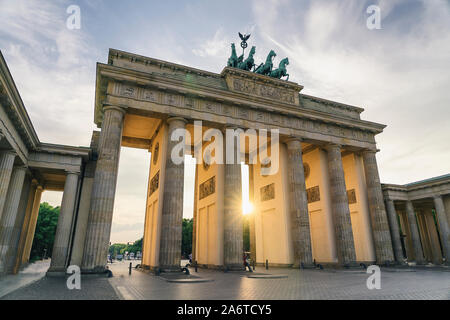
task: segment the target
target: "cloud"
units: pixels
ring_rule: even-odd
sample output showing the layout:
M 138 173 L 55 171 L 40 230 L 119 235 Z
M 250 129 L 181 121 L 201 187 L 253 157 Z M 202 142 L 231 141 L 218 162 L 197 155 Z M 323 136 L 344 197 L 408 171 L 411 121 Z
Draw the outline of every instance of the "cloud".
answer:
M 77 145 L 88 145 L 93 127 L 92 121 L 95 84 L 95 54 L 96 50 L 90 43 L 90 37 L 82 30 L 69 30 L 65 25 L 67 2 L 29 1 L 20 0 L 16 1 L 5 1 L 0 2 L 0 45 L 39 137 L 44 142 Z
M 370 30 L 366 28 L 366 9 L 370 2 L 315 1 L 294 9 L 292 2 L 274 4 L 276 9 L 268 19 L 260 11 L 259 1 L 255 1 L 253 13 L 266 48 L 273 47 L 281 54 L 289 56 L 291 63 L 288 70 L 293 80 L 305 86 L 304 92 L 326 98 L 364 107 L 363 119 L 388 124 L 387 130 L 376 139 L 381 150 L 378 156 L 382 182 L 404 183 L 448 173 L 450 169 L 450 150 L 443 146 L 450 137 L 450 125 L 448 104 L 450 100 L 450 75 L 442 70 L 450 70 L 450 4 L 445 1 L 380 1 L 382 16 L 382 30 Z M 288 9 L 299 17 L 295 25 L 285 16 L 286 23 L 275 24 L 283 18 L 274 12 L 284 12 Z
M 230 45 L 230 41 L 227 41 L 227 37 L 224 33 L 223 28 L 219 28 L 215 33 L 213 37 L 200 45 L 200 48 L 192 49 L 192 52 L 196 55 L 202 57 L 215 57 L 219 55 L 223 57 L 228 53 L 228 49 Z

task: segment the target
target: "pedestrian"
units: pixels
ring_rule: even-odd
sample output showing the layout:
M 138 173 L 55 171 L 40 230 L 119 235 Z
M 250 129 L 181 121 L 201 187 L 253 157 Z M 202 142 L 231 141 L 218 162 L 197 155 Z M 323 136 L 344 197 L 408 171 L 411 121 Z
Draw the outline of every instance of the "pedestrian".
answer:
M 243 260 L 245 269 L 247 269 L 248 267 L 249 272 L 253 272 L 250 265 L 248 261 L 248 257 L 249 258 L 246 252 L 244 252 L 243 256 Z

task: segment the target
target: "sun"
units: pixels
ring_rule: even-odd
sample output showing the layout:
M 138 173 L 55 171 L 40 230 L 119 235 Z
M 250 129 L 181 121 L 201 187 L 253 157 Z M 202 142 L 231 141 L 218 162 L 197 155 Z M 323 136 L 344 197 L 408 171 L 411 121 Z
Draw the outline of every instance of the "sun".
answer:
M 252 213 L 254 208 L 252 203 L 248 202 L 244 202 L 243 205 L 243 214 L 246 215 L 250 214 Z

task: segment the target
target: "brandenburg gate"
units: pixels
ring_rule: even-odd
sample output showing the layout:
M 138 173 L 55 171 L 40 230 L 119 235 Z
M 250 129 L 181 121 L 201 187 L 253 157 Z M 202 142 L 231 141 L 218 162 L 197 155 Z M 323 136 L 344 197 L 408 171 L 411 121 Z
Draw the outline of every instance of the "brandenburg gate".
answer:
M 84 273 L 104 273 L 109 245 L 121 147 L 145 149 L 151 152 L 144 232 L 142 269 L 165 272 L 180 271 L 185 163 L 173 159 L 190 155 L 196 158 L 194 201 L 193 259 L 201 266 L 225 270 L 243 270 L 242 162 L 249 165 L 249 196 L 254 208 L 250 218 L 250 238 L 251 254 L 258 264 L 302 268 L 312 267 L 316 263 L 340 267 L 350 267 L 363 263 L 389 264 L 405 262 L 401 249 L 398 220 L 392 197 L 400 193 L 382 189 L 377 166 L 375 136 L 383 131 L 386 126 L 361 119 L 362 108 L 302 94 L 303 87 L 296 83 L 264 74 L 265 63 L 253 72 L 244 67 L 248 60 L 233 60 L 218 74 L 117 50 L 110 49 L 107 64 L 97 63 L 94 123 L 102 130 L 94 131 L 90 147 L 73 147 L 40 143 L 5 62 L 1 56 L 0 189 L 0 273 L 15 272 L 28 261 L 42 192 L 46 190 L 64 191 L 49 274 L 64 274 L 68 265 L 78 265 Z M 439 208 L 439 234 L 445 249 L 449 247 L 447 198 L 441 199 L 448 194 L 441 190 L 434 199 Z M 401 222 L 410 226 L 408 252 L 413 252 L 420 242 L 410 202 L 406 202 L 406 213 Z M 408 201 L 405 187 L 401 197 L 394 200 Z M 439 256 L 448 261 L 449 250 Z M 284 58 L 279 69 L 289 63 Z M 270 53 L 266 64 L 273 61 Z

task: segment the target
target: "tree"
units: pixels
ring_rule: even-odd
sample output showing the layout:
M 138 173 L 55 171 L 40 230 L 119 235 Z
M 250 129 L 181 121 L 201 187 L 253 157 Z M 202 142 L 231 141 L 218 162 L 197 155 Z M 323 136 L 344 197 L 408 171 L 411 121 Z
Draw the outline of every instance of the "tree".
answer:
M 46 256 L 51 257 L 58 220 L 59 215 L 60 211 L 60 207 L 53 207 L 45 202 L 40 204 L 39 213 L 34 237 L 31 251 L 30 256 L 30 261 L 35 261 L 40 259 L 44 256 L 44 252 L 46 249 Z
M 193 219 L 183 219 L 182 226 L 182 246 L 181 250 L 182 256 L 187 257 L 192 253 L 192 246 L 193 226 Z

